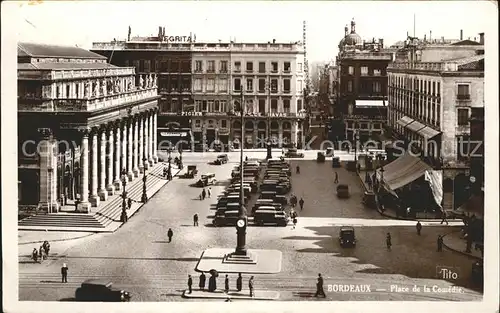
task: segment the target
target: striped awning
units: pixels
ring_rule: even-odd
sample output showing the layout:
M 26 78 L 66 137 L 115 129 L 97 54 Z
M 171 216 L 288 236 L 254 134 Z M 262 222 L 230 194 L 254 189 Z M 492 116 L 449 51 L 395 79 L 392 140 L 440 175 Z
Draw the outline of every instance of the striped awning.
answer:
M 405 154 L 392 162 L 384 166 L 383 182 L 387 188 L 393 191 L 406 185 L 410 183 L 423 176 L 427 170 L 432 170 L 432 168 L 420 159 L 409 154 Z M 380 181 L 382 177 L 380 169 L 377 169 L 377 177 Z
M 440 134 L 441 132 L 434 130 L 434 129 L 427 126 L 426 127 L 418 131 L 418 134 L 425 138 L 426 139 L 430 139 Z
M 414 120 L 407 116 L 403 116 L 402 118 L 397 121 L 397 124 L 403 127 L 404 127 L 410 123 L 412 123 Z
M 417 121 L 414 121 L 404 126 L 408 129 L 414 132 L 417 132 L 427 126 Z

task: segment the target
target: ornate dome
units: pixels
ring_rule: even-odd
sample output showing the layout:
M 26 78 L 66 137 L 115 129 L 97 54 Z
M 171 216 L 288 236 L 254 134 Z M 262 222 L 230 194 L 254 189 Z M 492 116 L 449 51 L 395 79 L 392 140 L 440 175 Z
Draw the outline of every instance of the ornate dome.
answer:
M 341 48 L 347 45 L 351 46 L 362 45 L 363 43 L 362 39 L 361 38 L 355 31 L 355 23 L 354 18 L 351 22 L 351 31 L 352 32 L 348 33 L 348 28 L 346 24 L 345 29 L 345 35 L 343 39 L 339 42 L 339 48 Z

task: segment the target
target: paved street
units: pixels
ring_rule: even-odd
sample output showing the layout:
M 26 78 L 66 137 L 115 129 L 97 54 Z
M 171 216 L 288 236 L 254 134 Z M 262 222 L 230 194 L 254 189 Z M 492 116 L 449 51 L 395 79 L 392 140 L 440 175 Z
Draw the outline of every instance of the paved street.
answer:
M 410 286 L 410 291 L 413 285 L 467 286 L 472 260 L 448 251 L 436 252 L 436 235 L 450 232 L 453 228 L 433 224 L 425 225 L 421 236 L 416 236 L 415 227 L 405 221 L 382 220 L 378 213 L 360 205 L 361 190 L 355 175 L 338 168 L 340 182 L 350 184 L 352 197 L 348 200 L 336 199 L 331 163 L 318 164 L 314 161 L 300 161 L 301 175 L 292 175 L 294 193 L 306 200 L 304 211 L 299 213 L 298 227 L 248 227 L 247 242 L 249 249 L 277 249 L 283 252 L 282 273 L 270 275 L 255 275 L 255 289 L 279 290 L 281 300 L 311 300 L 314 292 L 317 273 L 322 273 L 325 278 L 325 289 L 328 300 L 478 300 L 482 295 L 466 288 L 463 293 L 390 293 L 390 285 Z M 186 165 L 195 160 L 200 172 L 214 172 L 219 181 L 212 189 L 212 198 L 200 202 L 198 197 L 201 189 L 189 186 L 196 181 L 176 178 L 162 189 L 125 225 L 112 234 L 99 234 L 78 240 L 74 245 L 68 245 L 52 259 L 42 264 L 27 262 L 27 257 L 21 251 L 19 294 L 21 300 L 70 300 L 80 283 L 87 278 L 105 277 L 113 281 L 116 287 L 123 287 L 132 293 L 134 301 L 187 301 L 180 296 L 186 287 L 187 274 L 194 274 L 194 285 L 197 286 L 198 274 L 193 271 L 203 250 L 213 247 L 235 247 L 236 231 L 233 227 L 217 228 L 211 226 L 209 205 L 216 202 L 216 195 L 221 192 L 234 164 L 212 166 L 207 164 L 217 154 L 201 156 L 185 154 L 184 159 Z M 355 225 L 358 244 L 355 249 L 341 249 L 338 244 L 338 226 L 348 222 Z M 371 284 L 372 293 L 328 292 L 328 284 Z M 439 266 L 452 268 L 460 274 L 455 282 L 447 282 L 436 278 Z M 69 266 L 68 284 L 60 284 L 60 267 L 64 261 Z M 391 231 L 393 246 L 392 251 L 386 251 L 384 235 Z M 192 227 L 192 217 L 195 212 L 200 215 L 200 227 Z M 173 241 L 169 244 L 165 234 L 170 226 L 174 231 Z M 237 162 L 237 153 L 230 153 L 230 162 Z M 219 277 L 218 288 L 223 287 L 223 279 Z M 231 277 L 231 287 L 235 282 L 235 277 Z M 244 289 L 248 284 L 245 276 Z

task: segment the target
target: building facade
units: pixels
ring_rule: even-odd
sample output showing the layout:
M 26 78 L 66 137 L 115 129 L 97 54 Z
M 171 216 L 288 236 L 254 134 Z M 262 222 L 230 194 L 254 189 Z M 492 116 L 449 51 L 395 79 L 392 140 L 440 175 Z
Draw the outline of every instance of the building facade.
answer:
M 298 43 L 224 43 L 170 42 L 161 40 L 165 36 L 160 32 L 159 36 L 111 43 L 94 43 L 92 51 L 107 56 L 120 54 L 126 55 L 117 59 L 114 55 L 110 63 L 131 64 L 137 66 L 140 74 L 144 63 L 144 70 L 154 71 L 158 73 L 158 88 L 161 95 L 158 131 L 164 134 L 171 134 L 174 128 L 191 128 L 192 136 L 190 142 L 193 148 L 196 144 L 210 147 L 212 143 L 233 144 L 238 145 L 243 140 L 245 148 L 263 146 L 269 139 L 274 146 L 285 146 L 296 145 L 302 141 L 305 113 L 303 91 L 305 87 L 305 76 L 303 60 L 304 53 L 302 46 Z M 242 108 L 245 112 L 244 131 L 242 136 L 239 113 Z M 146 60 L 146 51 L 150 57 Z
M 383 127 L 387 118 L 387 110 L 386 106 L 387 98 L 387 65 L 392 62 L 393 57 L 392 53 L 385 51 L 383 39 L 362 42 L 361 38 L 355 31 L 355 23 L 353 19 L 350 34 L 346 25 L 345 30 L 345 37 L 339 42 L 339 53 L 336 59 L 338 70 L 338 79 L 339 93 L 338 100 L 334 107 L 334 124 L 342 123 L 344 128 L 344 134 L 337 133 L 335 137 L 339 140 L 353 140 L 356 135 L 361 142 L 371 139 L 375 139 L 383 133 Z M 338 126 L 333 129 L 341 130 Z
M 114 66 L 106 62 L 106 58 L 83 49 L 28 43 L 18 43 L 18 122 L 19 156 L 18 164 L 20 197 L 19 204 L 36 205 L 42 210 L 55 214 L 63 206 L 73 203 L 77 206 L 77 211 L 87 213 L 110 195 L 121 192 L 123 180 L 131 181 L 157 161 L 156 148 L 156 126 L 158 107 L 156 85 L 157 77 L 149 75 L 137 77 L 134 68 Z

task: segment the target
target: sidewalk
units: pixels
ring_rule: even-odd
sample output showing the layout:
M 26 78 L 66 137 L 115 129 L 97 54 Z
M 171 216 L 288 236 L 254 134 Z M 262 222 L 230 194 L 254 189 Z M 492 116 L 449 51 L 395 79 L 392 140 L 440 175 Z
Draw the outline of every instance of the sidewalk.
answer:
M 60 232 L 38 231 L 18 231 L 18 245 L 24 245 L 38 243 L 42 243 L 46 240 L 50 242 L 65 241 L 89 236 L 95 233 L 90 232 L 77 232 L 79 233 L 71 232 Z
M 480 251 L 474 249 L 475 245 L 473 244 L 472 248 L 470 253 L 465 252 L 466 248 L 466 241 L 463 237 L 461 231 L 454 231 L 443 236 L 443 244 L 445 248 L 463 255 L 471 257 L 476 259 L 483 260 L 483 256 L 482 256 Z

